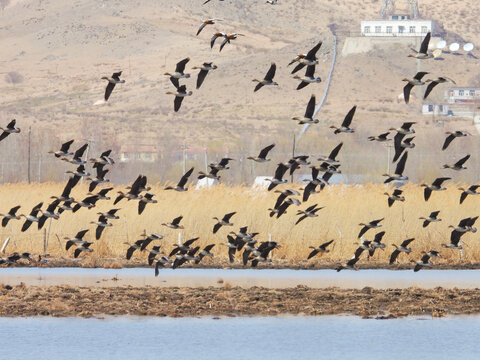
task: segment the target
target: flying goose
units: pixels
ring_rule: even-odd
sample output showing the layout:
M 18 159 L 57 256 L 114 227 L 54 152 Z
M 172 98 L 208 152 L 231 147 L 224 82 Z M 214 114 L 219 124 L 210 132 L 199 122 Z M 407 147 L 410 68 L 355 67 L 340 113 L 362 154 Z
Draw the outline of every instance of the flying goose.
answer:
M 470 136 L 471 134 L 465 131 L 456 131 L 452 132 L 446 132 L 448 135 L 442 147 L 442 150 L 446 150 L 449 145 L 455 138 L 460 137 Z
M 210 244 L 206 246 L 205 247 L 205 248 L 201 250 L 198 254 L 198 258 L 195 260 L 195 264 L 198 264 L 204 257 L 208 256 L 213 257 L 213 253 L 211 253 L 211 249 L 216 245 L 214 244 Z
M 199 174 L 198 179 L 208 178 L 219 181 L 221 176 L 217 175 L 219 169 L 215 168 L 211 168 L 211 169 L 208 174 L 202 171 L 199 171 Z
M 446 188 L 442 186 L 443 182 L 452 179 L 449 177 L 441 177 L 441 178 L 434 179 L 436 180 L 430 185 L 425 184 L 421 184 L 422 187 L 425 187 L 424 192 L 424 198 L 427 202 L 431 195 L 432 191 L 439 191 L 446 190 Z
M 179 224 L 180 222 L 183 218 L 183 216 L 180 216 L 173 219 L 172 222 L 166 223 L 162 223 L 162 225 L 168 227 L 172 229 L 184 229 L 184 226 Z M 169 256 L 171 256 L 170 254 Z
M 181 106 L 184 97 L 189 96 L 190 96 L 194 93 L 191 91 L 186 92 L 186 87 L 187 86 L 183 85 L 178 87 L 176 92 L 166 92 L 166 94 L 175 95 L 174 104 L 174 112 L 178 112 Z
M 317 217 L 319 216 L 315 213 L 318 211 L 324 208 L 325 207 L 317 207 L 317 204 L 315 204 L 305 209 L 307 210 L 297 210 L 297 215 L 303 215 L 296 221 L 295 225 L 296 225 L 300 222 L 308 217 Z
M 343 132 L 346 133 L 353 133 L 355 129 L 350 128 L 350 125 L 353 119 L 356 109 L 356 105 L 350 109 L 350 110 L 345 117 L 343 122 L 341 126 L 339 127 L 333 126 L 335 125 L 330 126 L 330 128 L 335 129 L 334 134 L 339 134 Z
M 160 240 L 164 238 L 163 236 L 156 233 L 154 233 L 147 235 L 144 234 L 141 236 L 145 236 L 145 239 L 144 239 L 140 249 L 142 251 L 144 251 L 147 246 L 153 241 L 156 240 Z
M 225 37 L 226 35 L 226 33 L 222 32 L 215 32 L 212 37 L 210 43 L 212 49 L 213 47 L 213 46 L 217 38 L 221 37 Z
M 152 198 L 156 195 L 151 193 L 146 193 L 140 200 L 138 206 L 138 215 L 141 215 L 145 208 L 147 203 L 151 203 L 153 204 L 159 202 L 155 199 Z
M 213 226 L 213 231 L 214 235 L 222 226 L 233 226 L 233 223 L 230 222 L 231 217 L 236 214 L 236 212 L 232 212 L 224 215 L 222 219 L 218 219 L 217 217 L 212 218 L 218 222 Z
M 408 155 L 408 152 L 405 152 L 398 162 L 396 166 L 395 173 L 392 175 L 388 174 L 384 174 L 382 175 L 388 178 L 384 181 L 384 183 L 388 183 L 392 181 L 403 181 L 408 180 L 408 177 L 403 175 L 403 173 L 407 159 Z
M 288 167 L 281 163 L 279 163 L 274 175 L 273 179 L 267 179 L 265 180 L 270 181 L 270 185 L 268 187 L 268 191 L 270 191 L 278 185 L 281 184 L 285 183 L 288 181 L 286 179 L 282 179 L 284 175 L 288 169 Z
M 309 248 L 313 249 L 309 254 L 307 258 L 308 261 L 310 259 L 319 253 L 327 253 L 330 251 L 326 248 L 335 240 L 331 240 L 324 243 L 317 247 L 314 247 L 310 246 Z
M 16 213 L 21 206 L 20 205 L 12 208 L 11 208 L 7 214 L 0 214 L 3 218 L 2 223 L 2 227 L 6 227 L 9 221 L 13 219 L 19 220 L 22 218 L 18 215 L 16 215 Z
M 43 215 L 39 218 L 38 225 L 38 230 L 40 230 L 43 226 L 48 218 L 52 218 L 58 221 L 59 217 L 59 216 L 55 211 L 60 202 L 61 201 L 57 199 L 52 202 L 52 203 L 48 205 L 47 209 L 44 211 L 40 209 L 39 210 L 42 214 Z
M 412 57 L 418 59 L 422 59 L 420 60 L 427 59 L 437 57 L 441 54 L 441 50 L 439 49 L 440 51 L 435 51 L 431 54 L 428 53 L 428 48 L 431 36 L 431 32 L 428 32 L 422 42 L 419 51 L 415 49 L 411 48 L 411 50 L 416 54 L 410 54 L 406 57 Z
M 174 247 L 168 256 L 170 257 L 178 253 L 178 252 L 182 253 L 181 252 L 185 253 L 194 249 L 190 246 L 200 238 L 198 237 L 187 240 L 183 243 L 179 240 L 177 244 L 174 244 Z
M 133 244 L 131 244 L 126 242 L 123 244 L 128 245 L 129 245 L 129 249 L 128 247 L 126 254 L 126 259 L 129 260 L 130 260 L 136 250 L 140 250 L 144 240 L 138 240 Z
M 182 252 L 178 254 L 177 254 L 172 266 L 172 269 L 176 269 L 182 265 L 187 261 L 195 261 L 199 259 L 199 257 L 195 255 L 198 251 L 201 248 L 198 246 L 186 252 Z
M 399 189 L 395 189 L 391 196 L 388 192 L 383 193 L 388 196 L 388 206 L 391 207 L 395 201 L 399 201 L 403 202 L 405 201 L 405 197 L 401 195 L 403 192 L 403 191 Z
M 176 67 L 175 72 L 171 73 L 167 72 L 163 75 L 169 76 L 172 83 L 175 87 L 175 88 L 179 89 L 179 79 L 184 78 L 189 78 L 190 74 L 184 72 L 186 64 L 191 60 L 187 57 L 176 64 Z
M 457 189 L 462 191 L 459 202 L 461 205 L 468 195 L 479 195 L 480 193 L 480 192 L 475 191 L 480 187 L 480 185 L 473 185 L 466 189 L 465 189 L 461 187 Z
M 278 190 L 273 191 L 276 193 L 280 193 L 280 195 L 278 197 L 274 206 L 275 209 L 279 207 L 284 201 L 287 197 L 292 196 L 300 196 L 300 194 L 298 191 L 291 189 L 287 189 L 282 191 Z
M 196 88 L 197 89 L 199 89 L 203 82 L 209 71 L 217 69 L 217 66 L 215 65 L 211 62 L 206 62 L 201 66 L 197 67 L 195 66 L 191 68 L 194 69 L 199 69 L 200 71 L 197 77 Z
M 165 190 L 173 190 L 181 192 L 187 191 L 188 189 L 189 188 L 185 188 L 185 186 L 187 182 L 189 177 L 192 173 L 194 169 L 193 167 L 185 173 L 180 180 L 178 184 L 174 187 L 169 186 L 165 187 Z
M 98 212 L 97 215 L 101 215 L 105 217 L 107 219 L 119 219 L 119 216 L 115 214 L 121 209 L 115 208 L 114 208 L 105 213 L 101 212 Z
M 411 79 L 405 78 L 401 80 L 407 82 L 403 89 L 405 103 L 408 104 L 411 90 L 414 86 L 418 86 L 426 84 L 425 83 L 425 82 L 421 80 L 428 72 L 419 72 Z
M 21 129 L 15 127 L 16 121 L 16 119 L 12 119 L 8 124 L 6 128 L 4 128 L 0 127 L 0 131 L 1 129 L 3 131 L 1 135 L 0 136 L 0 141 L 1 141 L 6 138 L 6 137 L 12 133 L 20 133 L 21 131 Z
M 72 174 L 73 176 L 77 176 L 81 178 L 82 177 L 87 177 L 91 174 L 86 171 L 85 170 L 85 166 L 83 165 L 79 165 L 75 171 L 73 171 L 69 170 L 64 173 L 68 174 Z
M 104 98 L 107 102 L 116 84 L 120 84 L 125 83 L 125 80 L 120 80 L 120 77 L 122 73 L 122 71 L 114 73 L 113 73 L 111 77 L 109 77 L 105 76 L 100 79 L 105 80 L 109 81 L 105 90 L 105 93 Z
M 416 136 L 413 136 L 399 142 L 394 142 L 395 152 L 392 162 L 396 162 L 403 152 L 407 148 L 411 149 L 415 147 L 415 144 L 413 143 L 412 142 L 415 137 Z M 396 136 L 397 140 L 399 138 L 398 133 Z
M 322 178 L 318 178 L 319 172 L 318 168 L 317 168 L 313 166 L 311 167 L 312 171 L 312 180 L 306 179 L 303 181 L 308 181 L 308 184 L 305 186 L 303 196 L 301 201 L 306 202 L 311 194 L 315 192 L 315 190 L 318 185 L 322 185 L 324 186 L 327 182 Z
M 292 78 L 296 79 L 301 80 L 301 83 L 297 86 L 296 90 L 299 90 L 303 88 L 312 83 L 318 83 L 322 82 L 320 77 L 315 77 L 315 65 L 310 65 L 306 67 L 308 68 L 307 69 L 304 77 L 298 76 L 300 75 L 296 75 Z
M 166 256 L 162 256 L 159 260 L 157 260 L 155 267 L 155 276 L 158 276 L 159 274 L 159 268 L 161 267 L 165 267 L 166 265 L 170 265 L 170 267 L 173 263 L 173 261 L 167 257 Z
M 48 153 L 56 155 L 54 156 L 58 158 L 63 157 L 69 156 L 74 154 L 71 152 L 69 152 L 69 149 L 74 140 L 70 140 L 62 144 L 60 150 L 58 151 L 49 151 Z
M 300 167 L 302 165 L 310 165 L 310 163 L 308 160 L 309 156 L 307 155 L 297 155 L 299 156 L 295 156 L 291 159 L 289 161 L 290 175 L 293 175 L 294 171 Z
M 228 43 L 230 43 L 230 40 L 234 40 L 237 39 L 238 36 L 244 36 L 243 34 L 233 33 L 229 34 L 223 34 L 224 39 L 221 44 L 219 50 L 219 52 L 221 52 L 224 46 Z
M 74 201 L 74 198 L 70 196 L 71 191 L 78 181 L 78 178 L 74 176 L 68 180 L 60 197 L 55 196 L 51 196 L 50 198 L 60 200 L 58 201 L 70 202 Z
M 81 253 L 82 252 L 93 252 L 94 250 L 89 248 L 92 244 L 92 242 L 85 242 L 83 243 L 75 249 L 74 254 L 74 258 L 78 258 L 78 257 Z
M 325 156 L 321 156 L 316 160 L 326 162 L 330 164 L 338 164 L 339 162 L 340 161 L 336 160 L 336 157 L 338 154 L 343 145 L 343 142 L 341 142 L 335 147 L 327 157 Z
M 90 193 L 95 190 L 95 189 L 97 185 L 109 182 L 110 180 L 105 178 L 106 174 L 110 171 L 107 169 L 103 170 L 104 166 L 105 165 L 100 165 L 96 167 L 96 177 L 88 177 L 85 179 L 91 181 L 89 185 L 89 191 Z
M 58 206 L 58 213 L 59 215 L 63 213 L 65 211 L 72 211 L 73 213 L 72 201 L 67 201 L 62 204 Z
M 255 93 L 257 91 L 265 85 L 278 85 L 278 83 L 274 82 L 273 79 L 275 75 L 276 69 L 276 64 L 272 63 L 268 71 L 263 80 L 254 79 L 251 81 L 256 82 L 258 82 L 254 90 Z
M 110 191 L 113 190 L 113 187 L 108 187 L 110 188 L 105 188 L 99 191 L 96 195 L 97 196 L 99 200 L 108 200 L 112 199 L 106 194 Z M 95 195 L 90 193 L 89 193 L 88 195 Z
M 159 249 L 162 246 L 156 245 L 152 247 L 153 248 L 147 251 L 149 252 L 148 259 L 148 265 L 151 266 L 155 260 L 157 255 L 161 255 L 165 253 Z
M 269 215 L 270 217 L 274 217 L 272 216 L 276 215 L 277 219 L 287 212 L 285 211 L 287 210 L 289 206 L 293 204 L 293 202 L 289 201 L 285 201 L 278 206 L 279 207 L 270 208 L 266 209 L 270 212 Z
M 143 198 L 143 195 L 140 194 L 142 188 L 145 188 L 147 180 L 146 176 L 140 175 L 139 175 L 134 182 L 127 193 L 120 191 L 116 192 L 119 194 L 115 200 L 113 204 L 115 205 L 124 198 L 128 200 L 139 200 Z
M 472 227 L 478 218 L 478 216 L 474 217 L 470 217 L 462 219 L 457 226 L 455 226 L 449 225 L 448 228 L 452 228 L 453 229 L 451 233 L 450 239 L 450 243 L 457 244 L 459 243 L 461 237 L 467 232 L 476 232 L 476 228 Z
M 307 105 L 304 117 L 292 117 L 292 120 L 298 121 L 298 124 L 315 124 L 319 123 L 319 119 L 313 119 L 314 112 L 315 108 L 315 95 L 312 94 L 312 95 Z
M 467 167 L 463 166 L 466 161 L 470 158 L 470 155 L 466 155 L 466 156 L 457 161 L 456 163 L 452 165 L 450 164 L 445 164 L 443 165 L 443 169 L 450 169 L 458 171 L 461 170 L 467 169 Z
M 223 170 L 229 169 L 228 165 L 229 161 L 235 160 L 234 159 L 226 157 L 224 158 L 222 158 L 219 163 L 214 162 L 209 164 L 210 169 Z
M 362 238 L 359 246 L 356 250 L 354 254 L 354 257 L 359 258 L 363 252 L 364 251 L 370 251 L 371 249 L 371 242 L 373 241 L 367 240 L 366 240 Z
M 82 230 L 80 231 L 72 238 L 65 237 L 64 239 L 67 240 L 66 245 L 66 250 L 68 251 L 70 247 L 74 245 L 75 244 L 80 245 L 85 243 L 86 241 L 82 239 L 89 230 L 87 228 L 86 230 Z
M 228 254 L 230 263 L 233 263 L 234 261 L 234 257 L 237 250 L 238 243 L 235 238 L 230 235 L 227 235 L 227 243 L 223 243 L 221 244 L 227 247 L 228 247 Z
M 384 243 L 381 243 L 382 240 L 384 235 L 385 235 L 385 231 L 381 231 L 375 235 L 374 240 L 371 242 L 369 252 L 369 257 L 372 257 L 374 254 L 376 249 L 379 249 L 384 250 L 386 246 Z
M 43 202 L 40 203 L 33 207 L 29 215 L 20 214 L 21 217 L 25 217 L 25 221 L 22 227 L 21 231 L 23 232 L 27 230 L 33 222 L 37 222 L 38 224 L 39 220 L 38 213 L 39 213 L 42 206 L 43 206 Z
M 381 142 L 390 141 L 392 140 L 387 138 L 387 136 L 391 133 L 389 132 L 385 132 L 387 133 L 383 133 L 377 136 L 369 136 L 368 139 L 370 141 L 376 141 Z
M 463 248 L 461 241 L 461 236 L 465 233 L 456 233 L 453 237 L 451 234 L 450 243 L 448 244 L 442 244 L 441 243 L 442 247 L 452 249 L 458 250 L 462 250 Z
M 423 217 L 419 217 L 420 220 L 424 220 L 423 224 L 423 228 L 427 227 L 431 222 L 439 222 L 443 220 L 437 217 L 440 211 L 434 211 L 430 213 L 430 214 L 427 218 Z
M 76 205 L 74 206 L 72 211 L 73 213 L 77 212 L 80 208 L 84 207 L 88 209 L 90 209 L 96 206 L 97 205 L 95 205 L 98 200 L 98 198 L 96 195 L 92 195 L 85 198 L 81 201 L 73 201 Z
M 268 155 L 269 151 L 273 149 L 274 146 L 275 148 L 275 144 L 272 144 L 262 149 L 257 157 L 252 157 L 250 156 L 246 158 L 260 163 L 266 162 L 272 160 L 265 157 Z
M 389 263 L 390 265 L 394 263 L 401 252 L 404 252 L 408 254 L 412 251 L 412 249 L 407 247 L 411 242 L 415 240 L 414 238 L 410 238 L 403 241 L 400 246 L 393 244 L 391 245 L 396 248 L 395 249 L 392 253 L 390 257 Z
M 95 168 L 99 166 L 107 165 L 111 165 L 115 164 L 115 163 L 114 159 L 110 157 L 111 151 L 113 150 L 107 150 L 102 153 L 99 158 L 91 158 L 88 160 L 92 163 L 94 163 L 93 168 Z
M 434 258 L 441 257 L 440 253 L 438 251 L 432 250 L 422 256 L 421 260 L 415 262 L 414 272 L 418 272 L 420 270 L 424 267 L 430 267 L 434 264 L 433 263 L 430 259 L 430 258 Z
M 375 220 L 368 222 L 370 223 L 361 223 L 358 225 L 363 227 L 362 228 L 359 233 L 357 237 L 357 238 L 361 238 L 369 229 L 378 228 L 382 226 L 383 225 L 379 224 L 380 222 L 384 220 L 384 218 L 379 219 Z
M 435 79 L 427 79 L 425 82 L 425 83 L 430 82 L 426 89 L 423 99 L 425 100 L 431 92 L 435 86 L 436 86 L 441 83 L 449 82 L 455 84 L 457 83 L 453 80 L 447 77 L 439 77 Z
M 320 42 L 315 45 L 306 55 L 304 54 L 300 54 L 287 65 L 291 65 L 295 62 L 300 63 L 292 70 L 292 74 L 293 74 L 300 70 L 305 66 L 307 65 L 309 66 L 318 64 L 318 59 L 317 61 L 316 54 L 317 52 L 320 48 L 322 44 L 321 40 Z
M 357 271 L 358 271 L 359 268 L 356 265 L 359 259 L 359 258 L 354 256 L 344 264 L 343 265 L 339 265 L 336 269 L 337 272 L 339 272 L 344 269 L 351 269 Z
M 66 157 L 62 157 L 61 160 L 63 160 L 73 164 L 74 165 L 83 165 L 87 163 L 83 160 L 82 159 L 84 153 L 88 146 L 88 143 L 86 143 L 75 152 L 72 158 L 73 159 L 70 159 Z
M 212 25 L 215 24 L 216 21 L 223 21 L 220 19 L 210 18 L 212 19 L 207 19 L 203 21 L 196 34 L 197 37 L 203 29 L 208 25 Z
M 93 221 L 89 223 L 97 225 L 96 232 L 96 240 L 99 240 L 103 231 L 105 228 L 106 227 L 111 227 L 112 225 L 113 224 L 108 222 L 106 217 L 102 215 L 100 215 L 98 219 L 99 220 L 95 222 Z

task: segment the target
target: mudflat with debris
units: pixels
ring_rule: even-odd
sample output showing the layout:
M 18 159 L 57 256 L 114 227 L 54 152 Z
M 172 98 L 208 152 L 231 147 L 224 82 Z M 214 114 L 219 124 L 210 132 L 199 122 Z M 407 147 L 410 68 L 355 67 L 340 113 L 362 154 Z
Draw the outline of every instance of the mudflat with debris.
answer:
M 368 287 L 359 290 L 334 288 L 314 289 L 304 286 L 282 289 L 269 289 L 261 287 L 232 287 L 226 282 L 223 287 L 191 288 L 168 287 L 159 289 L 154 287 L 112 287 L 106 288 L 94 287 L 53 286 L 0 285 L 0 316 L 7 317 L 45 316 L 66 317 L 101 317 L 106 315 L 121 316 L 129 315 L 182 317 L 187 316 L 273 316 L 286 314 L 306 316 L 348 314 L 369 318 L 392 318 L 416 315 L 428 315 L 436 317 L 447 315 L 472 314 L 480 313 L 480 292 L 476 290 L 448 289 L 441 288 L 429 289 L 412 288 L 379 290 Z

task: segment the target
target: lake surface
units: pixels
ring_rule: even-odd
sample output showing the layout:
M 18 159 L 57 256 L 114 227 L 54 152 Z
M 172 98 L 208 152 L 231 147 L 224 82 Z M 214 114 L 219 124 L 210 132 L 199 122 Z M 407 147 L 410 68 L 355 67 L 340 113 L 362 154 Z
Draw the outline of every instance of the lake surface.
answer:
M 349 316 L 326 316 L 328 317 L 224 318 L 218 320 L 207 318 L 132 318 L 125 317 L 100 319 L 54 318 L 0 318 L 0 345 L 3 359 L 116 359 L 193 359 L 197 360 L 208 359 L 290 359 L 446 359 L 459 358 L 463 360 L 480 358 L 480 343 L 477 338 L 480 331 L 480 317 L 454 317 L 437 319 L 425 318 L 410 318 L 387 320 L 367 320 Z
M 440 286 L 446 288 L 452 288 L 456 287 L 465 289 L 480 288 L 480 270 L 425 270 L 415 273 L 411 270 L 385 270 L 381 269 L 337 272 L 333 270 L 245 269 L 163 269 L 158 277 L 154 277 L 154 269 L 145 268 L 103 269 L 77 268 L 0 268 L 0 283 L 16 285 L 23 281 L 26 285 L 67 285 L 88 286 L 151 286 L 166 287 L 170 286 L 189 287 L 223 286 L 227 281 L 230 285 L 243 287 L 260 286 L 270 288 L 284 288 L 304 285 L 314 288 L 324 288 L 334 286 L 341 288 L 361 288 L 368 286 L 379 289 L 392 288 L 405 288 L 415 286 L 426 288 L 434 288 Z

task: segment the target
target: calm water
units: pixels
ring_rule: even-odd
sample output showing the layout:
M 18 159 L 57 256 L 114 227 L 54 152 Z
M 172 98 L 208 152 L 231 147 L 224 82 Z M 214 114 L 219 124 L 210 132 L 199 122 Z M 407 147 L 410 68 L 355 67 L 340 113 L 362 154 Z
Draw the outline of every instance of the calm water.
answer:
M 298 285 L 304 285 L 315 288 L 322 288 L 334 286 L 342 288 L 362 288 L 366 286 L 377 288 L 405 288 L 415 286 L 426 288 L 434 288 L 438 286 L 446 288 L 480 288 L 480 270 L 425 270 L 415 273 L 411 270 L 378 270 L 343 271 L 338 273 L 334 270 L 322 270 L 232 269 L 163 269 L 158 277 L 154 277 L 154 270 L 149 268 L 100 269 L 65 268 L 1 268 L 0 273 L 0 283 L 15 285 L 23 282 L 27 285 L 46 285 L 75 284 L 79 286 L 156 286 L 160 287 L 171 286 L 187 287 L 208 286 L 223 286 L 226 281 L 233 286 L 260 286 L 274 288 L 294 287 Z M 217 283 L 220 278 L 224 283 Z
M 455 317 L 439 319 L 424 319 L 412 318 L 389 320 L 368 320 L 347 316 L 326 317 L 228 318 L 217 320 L 209 318 L 109 318 L 105 320 L 66 318 L 0 318 L 0 346 L 2 359 L 153 359 L 249 359 L 409 359 L 479 359 L 480 345 L 478 338 L 480 331 L 480 317 Z

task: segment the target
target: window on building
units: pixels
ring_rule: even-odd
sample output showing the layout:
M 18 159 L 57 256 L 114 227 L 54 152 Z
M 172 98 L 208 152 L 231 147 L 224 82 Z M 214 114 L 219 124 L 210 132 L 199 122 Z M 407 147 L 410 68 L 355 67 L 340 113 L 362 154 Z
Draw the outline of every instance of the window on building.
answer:
M 388 33 L 392 33 L 392 26 L 387 26 L 386 29 L 387 34 Z
M 375 33 L 381 33 L 381 26 L 375 26 Z
M 475 96 L 475 91 L 473 90 L 469 90 L 469 94 L 472 98 L 473 97 Z
M 400 26 L 398 27 L 398 31 L 400 34 L 404 33 L 405 29 L 405 27 L 404 26 Z
M 393 15 L 392 18 L 393 20 L 397 20 L 398 18 L 398 16 L 397 15 Z
M 411 33 L 415 33 L 416 31 L 416 27 L 414 26 L 410 26 L 409 29 L 410 34 Z
M 434 110 L 434 105 L 430 104 L 428 106 L 428 112 L 433 112 Z
M 459 90 L 459 96 L 464 96 L 464 90 Z
M 422 26 L 421 29 L 422 34 L 423 33 L 427 33 L 428 31 L 427 26 Z
M 365 26 L 364 29 L 364 33 L 370 33 L 370 26 Z
M 443 105 L 440 105 L 438 106 L 439 112 L 443 112 Z

